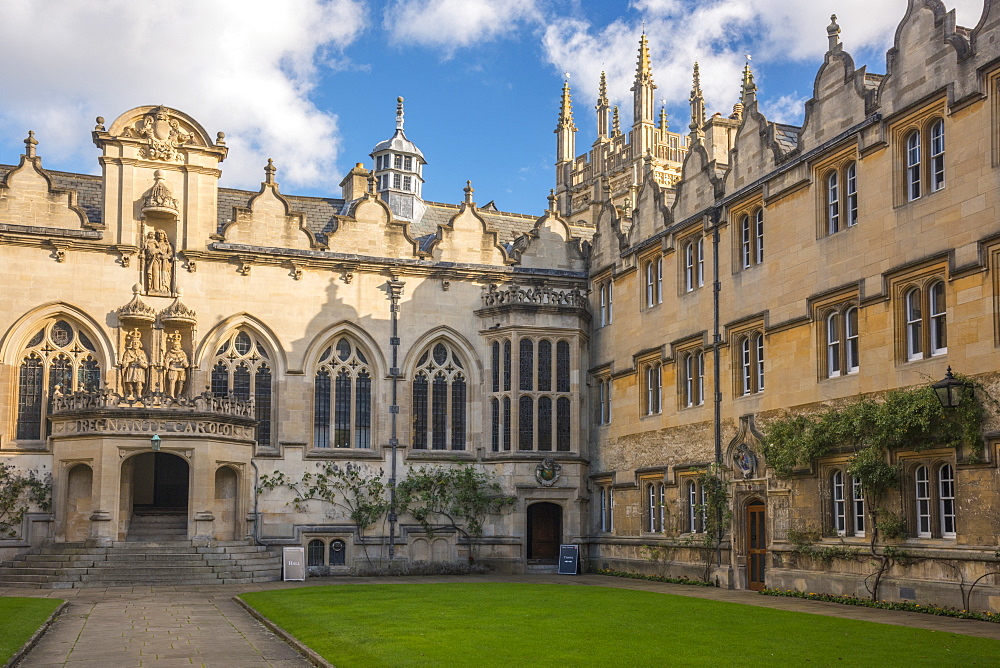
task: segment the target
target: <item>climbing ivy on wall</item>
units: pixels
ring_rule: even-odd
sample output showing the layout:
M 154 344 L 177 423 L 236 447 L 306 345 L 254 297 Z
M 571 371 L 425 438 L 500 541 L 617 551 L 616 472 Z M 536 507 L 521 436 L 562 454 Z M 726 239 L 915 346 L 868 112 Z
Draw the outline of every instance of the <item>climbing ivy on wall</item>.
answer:
M 884 453 L 895 450 L 919 451 L 935 447 L 963 448 L 970 462 L 981 460 L 984 450 L 982 424 L 986 411 L 980 398 L 985 391 L 973 392 L 969 379 L 963 378 L 969 385 L 958 408 L 946 409 L 941 406 L 933 390 L 928 386 L 890 391 L 880 396 L 866 395 L 841 406 L 829 408 L 810 415 L 792 414 L 774 419 L 764 426 L 763 453 L 779 477 L 789 477 L 795 468 L 807 465 L 814 459 L 845 450 L 854 450 L 850 473 L 862 480 L 867 492 L 878 495 L 878 490 L 892 488 L 894 476 L 885 460 Z

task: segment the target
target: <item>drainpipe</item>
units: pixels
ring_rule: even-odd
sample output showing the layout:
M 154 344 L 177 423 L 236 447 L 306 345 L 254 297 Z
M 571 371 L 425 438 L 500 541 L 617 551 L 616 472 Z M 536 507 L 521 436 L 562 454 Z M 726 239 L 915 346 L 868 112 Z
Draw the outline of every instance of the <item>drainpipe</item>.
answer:
M 720 305 L 721 285 L 719 267 L 719 247 L 720 243 L 719 220 L 720 214 L 718 209 L 714 209 L 711 214 L 712 228 L 713 260 L 713 346 L 714 418 L 713 422 L 714 436 L 714 448 L 715 460 L 718 465 L 722 463 L 721 405 L 722 400 L 721 385 L 721 350 L 722 340 L 720 328 Z
M 400 374 L 398 366 L 398 348 L 400 344 L 398 333 L 398 322 L 399 300 L 404 284 L 394 273 L 388 283 L 391 305 L 391 312 L 392 334 L 390 340 L 392 352 L 392 361 L 390 370 L 391 380 L 391 404 L 389 408 L 391 421 L 391 436 L 389 442 L 391 449 L 391 460 L 389 484 L 390 496 L 389 521 L 389 545 L 388 554 L 390 563 L 394 560 L 395 553 L 394 544 L 397 519 L 396 493 L 397 455 L 398 440 L 397 435 L 397 419 L 399 408 L 397 403 L 398 381 Z
M 250 463 L 254 470 L 253 501 L 254 499 L 254 533 L 253 537 L 256 545 L 260 545 L 260 516 L 258 510 L 258 491 L 259 471 L 258 467 L 251 457 Z

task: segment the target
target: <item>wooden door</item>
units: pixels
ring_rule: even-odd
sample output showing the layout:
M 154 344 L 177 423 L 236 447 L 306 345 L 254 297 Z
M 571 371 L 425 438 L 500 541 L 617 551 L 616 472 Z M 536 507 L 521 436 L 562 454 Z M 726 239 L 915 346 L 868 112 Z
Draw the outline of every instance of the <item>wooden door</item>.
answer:
M 758 591 L 765 588 L 765 572 L 766 550 L 767 544 L 765 526 L 765 505 L 761 502 L 752 502 L 747 508 L 746 519 L 748 552 L 747 563 L 749 589 Z
M 534 504 L 528 507 L 528 545 L 527 558 L 537 563 L 557 563 L 559 554 L 559 547 L 562 539 L 561 530 L 562 508 L 556 504 L 544 502 Z

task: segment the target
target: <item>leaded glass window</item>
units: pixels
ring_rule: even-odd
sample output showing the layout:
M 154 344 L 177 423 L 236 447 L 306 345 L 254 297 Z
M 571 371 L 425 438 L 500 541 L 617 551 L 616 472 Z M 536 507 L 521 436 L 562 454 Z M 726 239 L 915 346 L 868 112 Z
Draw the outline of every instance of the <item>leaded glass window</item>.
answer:
M 314 447 L 355 448 L 371 448 L 371 372 L 366 355 L 353 341 L 345 337 L 341 337 L 321 353 L 314 381 Z
M 519 400 L 519 441 L 518 446 L 520 450 L 529 450 L 533 449 L 534 443 L 534 404 L 533 399 L 529 396 L 522 396 Z
M 244 401 L 254 400 L 257 424 L 257 443 L 270 446 L 272 437 L 273 393 L 273 373 L 268 361 L 271 357 L 268 347 L 258 335 L 249 329 L 241 328 L 230 333 L 217 348 L 212 367 L 210 382 L 211 391 L 215 397 L 230 397 Z
M 533 340 L 524 338 L 520 340 L 519 349 L 519 389 L 522 391 L 532 391 L 534 387 L 533 379 L 534 373 L 533 353 L 534 349 Z
M 467 393 L 465 365 L 461 357 L 448 344 L 439 341 L 419 355 L 412 389 L 413 403 L 413 445 L 414 449 L 457 450 L 466 450 L 466 410 Z M 499 436 L 499 425 L 494 422 L 495 444 Z M 499 357 L 499 346 L 494 347 L 495 359 Z M 494 372 L 494 380 L 498 385 L 498 376 Z
M 542 339 L 538 345 L 538 391 L 545 392 L 551 391 L 552 369 L 552 344 L 548 339 Z
M 53 319 L 39 325 L 21 353 L 17 374 L 17 411 L 15 436 L 18 441 L 36 441 L 45 438 L 50 432 L 48 417 L 52 410 L 52 398 L 57 390 L 64 393 L 99 390 L 101 383 L 101 365 L 97 358 L 97 351 L 91 339 L 76 324 L 64 319 Z
M 548 451 L 552 450 L 552 399 L 546 395 L 538 399 L 538 426 L 537 449 L 540 451 Z

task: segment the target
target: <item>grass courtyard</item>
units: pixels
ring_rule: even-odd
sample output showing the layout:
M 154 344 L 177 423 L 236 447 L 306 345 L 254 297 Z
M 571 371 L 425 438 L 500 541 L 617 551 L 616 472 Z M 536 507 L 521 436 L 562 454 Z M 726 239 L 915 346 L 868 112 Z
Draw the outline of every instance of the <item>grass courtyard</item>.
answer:
M 350 585 L 305 588 L 243 594 L 242 599 L 339 668 L 354 666 L 544 666 L 763 665 L 987 666 L 1000 665 L 1000 641 L 967 636 L 649 592 L 597 587 L 521 584 L 458 584 Z
M 34 598 L 0 597 L 0 665 L 6 665 L 7 662 L 45 621 L 48 617 L 62 602 L 61 600 L 45 598 Z

